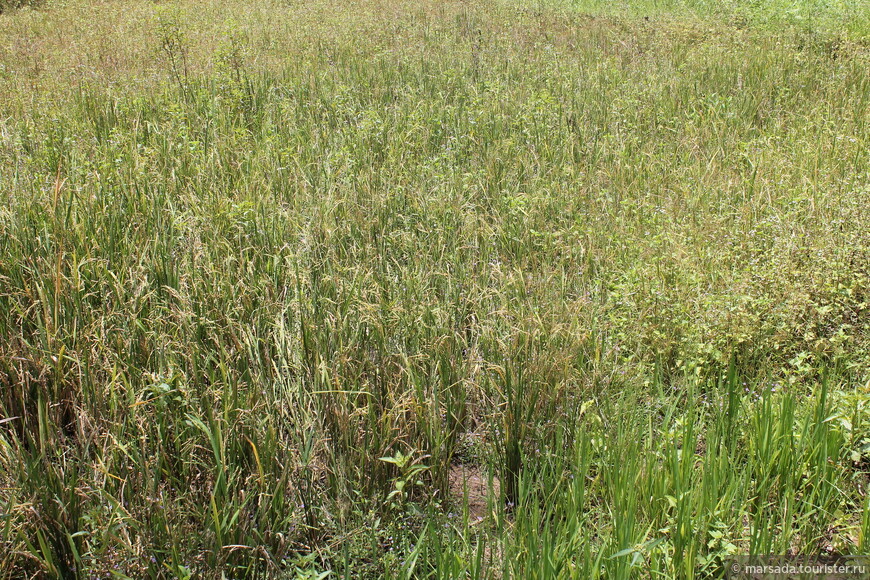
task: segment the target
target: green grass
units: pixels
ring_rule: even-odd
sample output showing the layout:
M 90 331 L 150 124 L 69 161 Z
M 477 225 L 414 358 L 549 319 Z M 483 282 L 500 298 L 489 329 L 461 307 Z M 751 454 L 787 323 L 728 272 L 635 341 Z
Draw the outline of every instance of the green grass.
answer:
M 732 555 L 783 553 L 829 558 L 870 551 L 870 168 L 868 6 L 859 2 L 759 3 L 362 0 L 350 6 L 324 2 L 68 2 L 0 14 L 0 379 L 0 578 L 461 578 L 720 578 Z M 464 501 L 450 469 L 461 464 L 485 484 L 479 509 Z

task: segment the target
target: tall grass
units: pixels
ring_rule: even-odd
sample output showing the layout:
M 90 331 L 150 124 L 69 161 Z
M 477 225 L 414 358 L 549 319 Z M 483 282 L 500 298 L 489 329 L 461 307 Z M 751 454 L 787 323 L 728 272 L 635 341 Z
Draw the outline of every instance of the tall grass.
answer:
M 2 577 L 306 578 L 335 577 L 541 578 L 721 577 L 730 556 L 780 552 L 829 557 L 866 553 L 868 533 L 868 209 L 868 52 L 862 36 L 798 35 L 786 25 L 741 27 L 677 7 L 649 21 L 594 8 L 498 3 L 362 2 L 351 12 L 323 3 L 184 2 L 170 5 L 76 2 L 1 15 L 0 44 L 30 49 L 0 51 L 0 182 L 0 527 Z M 450 475 L 460 464 L 486 486 L 476 513 Z

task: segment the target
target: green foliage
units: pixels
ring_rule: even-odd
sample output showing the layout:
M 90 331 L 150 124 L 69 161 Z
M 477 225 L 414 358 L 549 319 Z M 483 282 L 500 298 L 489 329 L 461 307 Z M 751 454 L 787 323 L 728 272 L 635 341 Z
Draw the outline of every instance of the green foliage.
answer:
M 870 537 L 870 322 L 867 14 L 848 3 L 799 3 L 793 15 L 780 3 L 641 2 L 395 2 L 388 7 L 365 0 L 352 12 L 322 3 L 106 3 L 71 2 L 4 14 L 0 46 L 29 46 L 0 56 L 0 409 L 0 578 L 39 577 L 200 578 L 719 578 L 729 557 L 746 553 L 864 554 Z M 846 8 L 856 13 L 852 24 L 837 27 Z M 455 480 L 459 469 L 474 472 L 473 482 Z
M 45 0 L 0 0 L 0 14 L 23 7 L 37 8 L 42 6 L 45 4 Z

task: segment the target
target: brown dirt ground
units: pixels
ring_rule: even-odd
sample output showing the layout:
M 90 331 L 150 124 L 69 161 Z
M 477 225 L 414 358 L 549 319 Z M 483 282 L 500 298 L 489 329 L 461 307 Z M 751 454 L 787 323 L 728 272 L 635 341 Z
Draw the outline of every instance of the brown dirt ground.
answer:
M 458 464 L 451 467 L 448 478 L 450 498 L 459 505 L 468 507 L 469 520 L 473 525 L 481 522 L 488 516 L 488 499 L 490 494 L 494 494 L 493 505 L 497 503 L 500 490 L 498 478 L 493 478 L 493 486 L 490 490 L 489 478 L 483 469 L 479 466 Z

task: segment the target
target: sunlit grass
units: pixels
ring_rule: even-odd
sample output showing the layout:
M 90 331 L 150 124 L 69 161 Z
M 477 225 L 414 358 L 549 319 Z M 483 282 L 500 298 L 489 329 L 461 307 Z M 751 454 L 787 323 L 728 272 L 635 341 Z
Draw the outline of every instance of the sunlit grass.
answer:
M 866 10 L 839 28 L 841 4 L 821 12 L 817 27 L 742 2 L 711 12 L 701 3 L 623 5 L 363 0 L 350 7 L 320 2 L 50 3 L 0 14 L 0 348 L 0 564 L 4 577 L 310 577 L 576 578 L 721 577 L 730 555 L 777 553 L 836 556 L 867 553 L 870 370 L 868 328 L 870 166 L 868 162 Z M 489 488 L 472 510 L 448 474 L 459 465 Z

